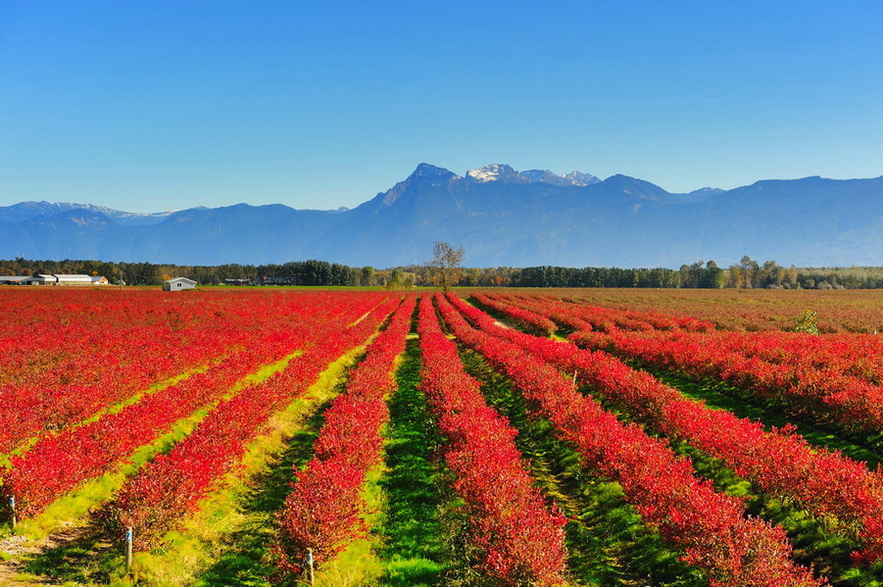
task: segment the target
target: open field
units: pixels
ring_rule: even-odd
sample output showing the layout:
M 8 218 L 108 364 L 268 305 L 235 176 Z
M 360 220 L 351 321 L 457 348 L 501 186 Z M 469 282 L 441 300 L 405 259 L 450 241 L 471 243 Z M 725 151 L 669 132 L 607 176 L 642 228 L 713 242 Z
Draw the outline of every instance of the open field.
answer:
M 883 332 L 883 290 L 781 290 L 759 289 L 627 289 L 605 288 L 601 289 L 553 290 L 558 295 L 570 294 L 586 303 L 623 309 L 642 310 L 654 310 L 672 314 L 687 315 L 714 322 L 720 329 L 753 331 L 766 330 L 791 330 L 794 320 L 808 310 L 817 312 L 819 328 L 823 332 Z
M 4 319 L 0 324 L 0 585 L 555 585 L 779 586 L 784 585 L 883 585 L 883 339 L 872 333 L 883 325 L 882 297 L 873 291 L 465 290 L 445 296 L 433 291 L 212 289 L 173 293 L 141 289 L 0 288 Z

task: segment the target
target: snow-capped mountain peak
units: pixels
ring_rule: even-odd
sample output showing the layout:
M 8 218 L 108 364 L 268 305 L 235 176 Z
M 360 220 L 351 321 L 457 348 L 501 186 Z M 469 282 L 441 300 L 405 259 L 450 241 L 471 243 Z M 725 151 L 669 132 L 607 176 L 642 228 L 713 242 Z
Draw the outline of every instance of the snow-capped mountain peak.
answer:
M 466 177 L 471 180 L 479 183 L 483 183 L 495 181 L 514 181 L 525 184 L 528 180 L 521 175 L 509 165 L 494 163 L 485 166 L 481 168 L 467 171 Z
M 595 176 L 577 171 L 572 172 L 564 176 L 558 175 L 548 170 L 534 169 L 519 172 L 507 164 L 493 163 L 478 169 L 469 170 L 466 174 L 466 178 L 477 183 L 484 183 L 498 181 L 521 183 L 536 183 L 541 182 L 559 186 L 585 186 L 601 182 L 601 180 Z

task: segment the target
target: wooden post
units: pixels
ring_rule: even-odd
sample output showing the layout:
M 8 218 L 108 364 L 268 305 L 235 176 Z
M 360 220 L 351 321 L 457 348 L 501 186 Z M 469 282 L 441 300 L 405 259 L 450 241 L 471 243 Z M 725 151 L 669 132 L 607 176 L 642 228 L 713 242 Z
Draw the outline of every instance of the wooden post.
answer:
M 11 515 L 11 530 L 15 531 L 17 523 L 16 513 L 15 500 L 14 496 L 10 496 L 9 500 Z
M 127 572 L 131 570 L 133 559 L 133 529 L 130 525 L 126 530 L 126 566 Z
M 310 585 L 313 586 L 315 585 L 314 568 L 314 561 L 313 552 L 312 548 L 308 548 L 308 561 L 310 581 Z

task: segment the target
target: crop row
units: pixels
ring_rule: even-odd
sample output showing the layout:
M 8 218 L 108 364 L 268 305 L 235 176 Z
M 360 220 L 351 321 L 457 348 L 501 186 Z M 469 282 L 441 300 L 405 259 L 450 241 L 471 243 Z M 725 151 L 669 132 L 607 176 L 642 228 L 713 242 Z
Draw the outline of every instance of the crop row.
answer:
M 542 414 L 552 422 L 559 437 L 574 444 L 579 450 L 586 465 L 601 474 L 620 483 L 627 499 L 636 506 L 647 523 L 658 528 L 664 538 L 685 550 L 685 560 L 706 570 L 714 585 L 754 585 L 775 586 L 820 584 L 808 569 L 796 565 L 790 558 L 791 547 L 782 529 L 755 518 L 746 518 L 741 500 L 714 491 L 710 483 L 696 478 L 689 459 L 677 458 L 665 442 L 650 437 L 637 425 L 621 423 L 594 400 L 577 392 L 573 383 L 556 369 L 514 344 L 472 328 L 447 300 L 438 297 L 439 308 L 459 339 L 477 350 L 508 375 Z
M 541 316 L 550 318 L 575 331 L 584 330 L 599 330 L 603 331 L 616 330 L 650 331 L 654 330 L 675 331 L 708 332 L 715 329 L 714 324 L 688 316 L 669 315 L 653 311 L 624 310 L 581 303 L 569 298 L 560 298 L 536 294 L 497 294 L 498 301 L 504 304 L 531 311 Z
M 105 515 L 119 526 L 136 528 L 136 543 L 139 547 L 152 543 L 179 517 L 193 510 L 215 480 L 234 466 L 245 450 L 245 443 L 257 434 L 270 414 L 305 391 L 327 365 L 349 349 L 361 344 L 392 309 L 389 301 L 376 307 L 364 318 L 346 328 L 321 332 L 319 343 L 289 363 L 288 367 L 260 384 L 246 388 L 232 398 L 221 402 L 198 426 L 189 436 L 170 451 L 155 458 L 130 479 L 105 510 Z
M 465 372 L 458 356 L 455 344 L 441 332 L 430 296 L 424 296 L 420 305 L 418 326 L 424 363 L 419 387 L 425 392 L 442 434 L 446 437 L 445 460 L 456 476 L 454 487 L 467 503 L 473 535 L 473 543 L 484 553 L 483 566 L 488 573 L 512 584 L 556 585 L 561 583 L 567 556 L 563 535 L 564 518 L 555 506 L 550 512 L 521 461 L 521 454 L 513 441 L 518 431 L 484 402 L 479 383 Z
M 118 402 L 122 402 L 172 377 L 202 369 L 241 349 L 264 344 L 267 339 L 291 337 L 290 333 L 315 314 L 330 317 L 347 298 L 329 296 L 326 301 L 316 295 L 280 297 L 275 296 L 233 295 L 220 298 L 188 298 L 187 302 L 166 303 L 164 298 L 138 295 L 110 307 L 100 306 L 110 292 L 94 292 L 81 300 L 75 295 L 60 308 L 47 302 L 64 298 L 19 296 L 12 300 L 31 305 L 19 309 L 30 314 L 56 311 L 89 316 L 88 327 L 78 322 L 60 325 L 45 324 L 34 334 L 19 333 L 15 351 L 0 355 L 0 360 L 7 364 L 0 368 L 0 406 L 0 455 L 22 449 L 28 439 L 83 421 Z M 93 320 L 91 314 L 98 313 L 100 319 Z
M 510 320 L 526 331 L 545 336 L 551 335 L 557 328 L 556 323 L 549 317 L 534 312 L 529 309 L 508 303 L 500 299 L 503 296 L 475 293 L 472 297 L 483 305 L 504 314 Z M 589 324 L 576 318 L 580 321 L 570 323 L 585 328 L 590 328 Z
M 344 394 L 335 399 L 325 414 L 325 421 L 314 447 L 315 456 L 297 476 L 297 480 L 279 515 L 279 566 L 289 572 L 298 573 L 304 569 L 308 551 L 312 551 L 316 565 L 330 559 L 363 533 L 365 526 L 361 516 L 365 509 L 361 491 L 367 472 L 379 462 L 383 441 L 380 431 L 390 417 L 385 397 L 394 387 L 394 366 L 396 357 L 403 352 L 415 304 L 415 296 L 408 296 L 392 317 L 388 326 L 369 346 L 364 358 L 350 374 Z
M 726 381 L 750 391 L 762 398 L 787 407 L 795 413 L 805 413 L 822 422 L 833 421 L 846 430 L 872 432 L 883 430 L 883 387 L 854 376 L 846 375 L 834 369 L 815 369 L 804 365 L 775 363 L 763 360 L 759 357 L 726 350 L 721 345 L 705 344 L 698 340 L 676 337 L 637 336 L 632 334 L 574 333 L 570 338 L 576 344 L 587 348 L 607 350 L 659 368 L 673 369 L 695 378 L 714 378 Z
M 808 413 L 819 421 L 833 420 L 846 430 L 872 432 L 883 430 L 883 387 L 879 383 L 883 358 L 883 342 L 871 335 L 816 336 L 800 333 L 771 332 L 751 334 L 705 330 L 700 332 L 672 329 L 656 330 L 651 322 L 627 323 L 616 318 L 624 311 L 600 308 L 591 310 L 599 317 L 591 321 L 595 329 L 575 332 L 568 339 L 583 347 L 614 352 L 659 368 L 675 369 L 692 377 L 721 379 L 750 390 L 762 397 L 801 413 Z M 526 302 L 524 296 L 508 296 L 505 300 L 519 310 L 530 308 L 541 318 L 562 310 L 550 302 Z M 571 314 L 586 317 L 577 308 Z M 506 304 L 498 299 L 497 306 Z
M 303 321 L 297 329 L 267 334 L 264 338 L 254 340 L 250 347 L 232 355 L 209 369 L 147 395 L 138 401 L 81 426 L 66 428 L 57 433 L 42 436 L 28 451 L 12 457 L 9 468 L 0 476 L 0 493 L 6 498 L 15 498 L 18 518 L 23 518 L 39 513 L 50 503 L 85 480 L 99 475 L 126 459 L 137 448 L 148 444 L 165 432 L 178 420 L 221 399 L 235 383 L 263 365 L 277 361 L 299 348 L 320 342 L 323 332 L 332 332 L 358 317 L 366 307 L 364 301 L 357 303 L 353 300 L 346 306 L 342 305 L 327 313 L 314 311 L 315 320 Z
M 665 435 L 687 441 L 706 453 L 719 459 L 764 492 L 793 499 L 820 518 L 834 516 L 847 533 L 862 540 L 865 545 L 861 558 L 874 561 L 883 557 L 883 475 L 839 453 L 813 447 L 791 429 L 765 431 L 761 424 L 737 417 L 729 412 L 710 409 L 702 402 L 685 399 L 677 390 L 663 384 L 649 374 L 635 370 L 604 352 L 595 352 L 499 327 L 486 315 L 456 298 L 451 298 L 456 307 L 474 323 L 487 332 L 511 341 L 567 373 L 572 373 L 618 407 Z

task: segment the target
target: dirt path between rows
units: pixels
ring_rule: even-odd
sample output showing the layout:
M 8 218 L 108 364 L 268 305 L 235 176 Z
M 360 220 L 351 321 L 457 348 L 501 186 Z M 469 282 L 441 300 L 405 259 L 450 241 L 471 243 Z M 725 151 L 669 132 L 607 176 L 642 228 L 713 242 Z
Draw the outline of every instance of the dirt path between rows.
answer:
M 0 556 L 4 557 L 9 556 L 14 557 L 8 560 L 0 559 L 0 587 L 28 587 L 52 585 L 50 581 L 24 581 L 17 579 L 23 571 L 21 557 L 38 553 L 42 550 L 41 546 L 29 544 L 25 538 L 17 536 L 11 536 L 0 540 Z
M 71 526 L 45 539 L 37 541 L 30 541 L 26 538 L 21 536 L 10 536 L 0 540 L 0 557 L 11 557 L 7 560 L 0 558 L 0 587 L 35 587 L 60 586 L 64 582 L 58 582 L 49 577 L 32 576 L 25 573 L 25 565 L 27 560 L 56 549 L 71 545 L 87 536 L 90 531 L 88 527 L 82 526 Z M 22 575 L 28 577 L 23 580 Z

